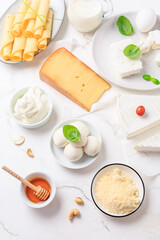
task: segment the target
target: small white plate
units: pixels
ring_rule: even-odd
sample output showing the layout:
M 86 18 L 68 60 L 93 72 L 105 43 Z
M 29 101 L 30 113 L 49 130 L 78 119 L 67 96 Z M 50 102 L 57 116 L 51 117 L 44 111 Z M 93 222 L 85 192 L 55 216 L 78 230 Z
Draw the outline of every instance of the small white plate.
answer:
M 129 166 L 124 164 L 118 163 L 112 163 L 114 164 L 109 164 L 105 166 L 98 171 L 93 178 L 91 185 L 91 195 L 94 203 L 98 209 L 107 215 L 111 216 L 112 217 L 125 217 L 130 215 L 137 211 L 141 205 L 144 199 L 145 195 L 145 188 L 144 183 L 141 177 L 136 170 Z M 135 209 L 131 212 L 127 214 L 121 215 L 117 215 L 106 211 L 98 202 L 95 195 L 95 186 L 98 179 L 103 175 L 114 170 L 116 168 L 117 168 L 125 174 L 129 175 L 133 180 L 137 187 L 139 191 L 139 196 L 140 202 L 136 209 Z
M 49 8 L 53 10 L 54 12 L 52 27 L 52 33 L 51 40 L 53 40 L 57 34 L 60 28 L 64 18 L 65 10 L 65 5 L 64 0 L 50 0 L 50 4 Z M 22 1 L 23 0 L 17 0 L 9 7 L 0 19 L 0 40 L 1 40 L 3 33 L 4 24 L 6 16 L 6 15 L 10 14 L 17 13 L 19 7 Z M 8 64 L 15 64 L 20 62 L 5 61 L 0 55 L 0 61 L 1 61 Z M 43 51 L 39 51 L 36 55 L 42 52 Z M 57 19 L 62 19 L 60 20 L 55 20 Z
M 146 81 L 141 77 L 145 74 L 150 74 L 152 77 L 160 79 L 159 78 L 160 69 L 155 62 L 155 57 L 158 50 L 152 50 L 148 53 L 142 55 L 141 59 L 143 64 L 143 70 L 138 74 L 133 75 L 129 77 L 124 78 L 120 78 L 112 62 L 110 51 L 110 47 L 111 43 L 129 38 L 133 40 L 134 43 L 138 45 L 138 42 L 142 39 L 146 37 L 148 33 L 140 33 L 137 29 L 135 23 L 136 16 L 137 12 L 130 12 L 126 13 L 120 14 L 111 18 L 104 23 L 96 32 L 93 38 L 92 47 L 92 54 L 97 67 L 101 75 L 108 81 L 114 84 L 128 89 L 139 90 L 151 90 L 160 88 L 160 85 L 156 85 L 149 81 Z M 131 21 L 134 31 L 133 35 L 129 36 L 125 36 L 120 33 L 116 24 L 117 19 L 120 15 L 124 15 Z M 160 28 L 160 16 L 158 16 L 157 22 L 153 30 Z
M 101 137 L 99 133 L 92 124 L 91 124 L 87 121 L 86 121 L 79 119 L 72 119 L 70 120 L 64 121 L 55 126 L 51 134 L 50 141 L 50 147 L 53 155 L 58 163 L 63 166 L 72 169 L 79 169 L 84 168 L 88 166 L 94 162 L 97 158 L 99 153 L 94 157 L 87 156 L 84 152 L 84 154 L 83 156 L 79 161 L 75 162 L 71 162 L 65 157 L 64 152 L 64 148 L 60 148 L 56 146 L 53 142 L 53 135 L 55 131 L 61 127 L 62 127 L 67 124 L 70 124 L 76 121 L 80 121 L 84 122 L 87 126 L 89 130 L 89 135 L 92 136 L 90 135 L 97 137 L 101 144 L 102 146 L 102 142 Z

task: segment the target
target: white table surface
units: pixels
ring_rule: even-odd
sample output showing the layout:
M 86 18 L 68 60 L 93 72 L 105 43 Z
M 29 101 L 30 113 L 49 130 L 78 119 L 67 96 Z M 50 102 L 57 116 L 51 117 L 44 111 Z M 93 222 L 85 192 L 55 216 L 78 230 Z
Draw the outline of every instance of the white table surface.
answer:
M 5 164 L 12 169 L 23 176 L 27 175 L 31 172 L 39 170 L 47 172 L 53 176 L 57 183 L 57 193 L 53 202 L 47 207 L 43 209 L 32 209 L 23 204 L 20 194 L 20 183 L 4 172 L 0 169 L 0 240 L 75 240 L 103 239 L 114 240 L 132 240 L 136 239 L 141 240 L 160 240 L 160 177 L 153 178 L 142 176 L 145 182 L 146 188 L 146 195 L 144 203 L 137 212 L 129 217 L 121 219 L 117 219 L 106 216 L 96 208 L 91 200 L 90 191 L 90 184 L 93 177 L 97 170 L 106 164 L 117 161 L 125 163 L 126 161 L 121 145 L 120 139 L 114 133 L 112 129 L 105 121 L 94 114 L 87 115 L 83 118 L 95 124 L 102 135 L 103 143 L 102 151 L 96 162 L 91 166 L 81 170 L 69 170 L 57 164 L 50 151 L 49 144 L 49 138 L 52 129 L 59 120 L 72 118 L 76 113 L 82 114 L 86 113 L 79 107 L 47 85 L 39 80 L 39 70 L 44 60 L 54 49 L 55 43 L 51 43 L 46 51 L 32 63 L 23 63 L 15 65 L 6 65 L 0 62 L 0 149 L 1 155 L 0 166 Z M 27 86 L 33 86 L 35 85 L 45 88 L 53 99 L 53 106 L 54 110 L 51 118 L 45 126 L 36 130 L 29 130 L 19 127 L 10 116 L 9 111 L 9 104 L 11 95 L 18 89 Z M 74 53 L 81 59 L 96 71 L 94 63 L 91 56 L 91 44 L 92 34 L 82 34 L 75 31 L 65 18 L 62 27 L 55 40 L 65 40 L 70 42 L 74 38 L 83 43 L 83 47 L 76 47 Z M 160 14 L 160 0 L 113 0 L 114 9 L 113 14 L 139 9 L 147 6 L 153 8 Z M 71 224 L 68 220 L 67 216 L 70 209 L 75 207 L 79 208 L 81 214 L 81 218 L 75 218 Z M 26 140 L 24 145 L 17 147 L 11 141 L 21 135 L 25 136 Z M 0 15 L 12 4 L 13 0 L 6 0 L 1 2 Z M 135 93 L 113 86 L 112 86 L 111 93 Z M 78 196 L 82 197 L 85 203 L 84 206 L 77 206 L 74 202 L 74 198 Z M 36 156 L 33 160 L 26 155 L 26 149 L 30 147 Z M 147 93 L 158 95 L 160 91 L 155 91 Z

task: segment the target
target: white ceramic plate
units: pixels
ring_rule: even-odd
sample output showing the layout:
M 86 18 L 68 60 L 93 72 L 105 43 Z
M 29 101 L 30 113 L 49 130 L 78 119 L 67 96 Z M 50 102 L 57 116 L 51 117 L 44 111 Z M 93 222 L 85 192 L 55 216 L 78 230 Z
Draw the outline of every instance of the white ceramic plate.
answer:
M 64 0 L 50 0 L 50 10 L 51 8 L 54 12 L 53 22 L 52 27 L 52 33 L 51 40 L 53 40 L 57 34 L 60 28 L 64 17 L 65 11 L 65 5 Z M 1 40 L 3 32 L 4 24 L 5 19 L 7 14 L 17 13 L 15 12 L 17 12 L 20 5 L 22 1 L 23 0 L 17 0 L 10 6 L 0 19 L 0 40 Z M 18 62 L 6 61 L 0 56 L 0 61 L 11 64 L 15 64 Z M 40 51 L 36 54 L 38 54 L 42 51 Z M 62 19 L 60 20 L 55 20 L 57 19 Z
M 134 213 L 141 205 L 144 199 L 145 193 L 145 188 L 144 183 L 141 177 L 137 172 L 136 170 L 127 165 L 119 163 L 114 163 L 105 166 L 98 171 L 95 175 L 92 181 L 91 186 L 91 195 L 94 202 L 98 209 L 102 211 L 104 213 L 110 216 L 115 217 L 125 217 L 130 215 Z M 98 202 L 95 195 L 95 186 L 98 179 L 103 175 L 114 170 L 116 168 L 117 168 L 125 174 L 129 175 L 133 180 L 139 190 L 139 196 L 140 202 L 136 209 L 135 209 L 131 212 L 127 214 L 121 215 L 116 215 L 112 213 L 106 211 Z
M 84 154 L 83 156 L 79 161 L 75 162 L 70 162 L 64 155 L 64 148 L 58 148 L 53 142 L 53 135 L 56 130 L 61 127 L 62 127 L 67 124 L 70 124 L 76 121 L 81 121 L 85 123 L 89 129 L 89 134 L 98 138 L 102 146 L 102 142 L 101 137 L 99 133 L 94 127 L 94 126 L 87 121 L 86 121 L 79 119 L 72 119 L 70 120 L 64 121 L 57 125 L 55 127 L 52 132 L 50 139 L 50 146 L 52 153 L 54 156 L 57 162 L 63 166 L 72 169 L 79 169 L 84 168 L 88 166 L 94 162 L 97 159 L 98 155 L 98 154 L 94 157 L 87 156 L 84 152 Z
M 160 51 L 160 50 L 152 50 L 148 53 L 142 55 L 141 59 L 143 64 L 143 70 L 138 74 L 132 75 L 132 76 L 121 79 L 118 75 L 114 66 L 111 59 L 110 50 L 110 46 L 114 41 L 118 41 L 129 38 L 133 40 L 136 45 L 139 41 L 147 36 L 147 33 L 140 33 L 137 29 L 135 25 L 136 12 L 129 12 L 131 13 L 126 13 L 120 14 L 127 17 L 131 22 L 134 30 L 134 34 L 130 36 L 125 36 L 120 33 L 116 24 L 117 19 L 120 15 L 115 16 L 106 21 L 96 32 L 93 39 L 92 46 L 92 52 L 94 60 L 99 71 L 104 78 L 108 81 L 114 84 L 128 89 L 139 90 L 151 90 L 155 89 L 160 88 L 160 85 L 154 85 L 151 81 L 146 81 L 141 77 L 145 74 L 150 74 L 151 76 L 159 79 L 160 67 L 158 67 L 154 60 L 156 55 L 157 51 Z M 153 30 L 160 28 L 160 17 L 158 16 L 157 22 Z

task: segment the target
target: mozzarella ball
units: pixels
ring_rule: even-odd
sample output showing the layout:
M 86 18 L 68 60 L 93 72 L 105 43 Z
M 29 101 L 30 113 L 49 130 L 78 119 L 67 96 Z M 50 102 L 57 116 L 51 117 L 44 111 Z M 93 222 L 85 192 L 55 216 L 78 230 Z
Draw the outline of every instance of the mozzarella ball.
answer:
M 101 145 L 100 141 L 94 136 L 90 136 L 88 137 L 87 138 L 87 142 L 85 146 L 84 147 L 84 152 L 89 156 L 94 156 L 98 153 L 99 153 Z
M 83 148 L 79 147 L 80 148 L 74 147 L 70 142 L 69 144 L 65 146 L 64 150 L 64 154 L 68 160 L 70 160 L 72 162 L 80 160 L 82 158 L 84 151 L 83 153 Z
M 60 129 L 56 130 L 53 136 L 53 141 L 56 146 L 61 148 L 66 146 L 68 142 L 66 138 L 64 136 L 63 132 L 63 128 L 58 128 Z
M 88 137 L 89 133 L 89 130 L 87 126 L 86 127 L 86 123 L 85 125 L 84 123 L 80 121 L 75 121 L 77 122 L 73 122 L 72 125 L 76 127 L 79 131 L 81 133 L 82 132 L 86 134 Z
M 80 121 L 76 121 L 75 123 L 74 121 L 71 125 L 75 126 L 79 131 L 81 135 L 80 139 L 81 140 L 73 143 L 72 141 L 71 144 L 76 147 L 82 147 L 86 144 L 87 140 L 87 137 L 89 133 L 88 127 L 82 122 Z
M 137 27 L 140 32 L 147 32 L 151 30 L 154 26 L 156 24 L 157 16 L 154 10 L 150 8 L 145 8 L 141 10 L 140 10 L 137 15 L 136 18 L 136 23 Z

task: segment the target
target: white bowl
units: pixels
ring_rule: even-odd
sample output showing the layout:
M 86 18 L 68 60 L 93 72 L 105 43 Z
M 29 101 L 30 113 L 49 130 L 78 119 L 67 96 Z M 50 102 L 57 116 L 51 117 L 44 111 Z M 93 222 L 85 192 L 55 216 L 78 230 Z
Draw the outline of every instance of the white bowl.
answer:
M 13 113 L 14 107 L 16 103 L 16 101 L 20 98 L 27 92 L 30 87 L 26 87 L 28 88 L 24 88 L 20 90 L 19 90 L 15 93 L 13 95 L 10 102 L 10 110 L 11 114 L 16 122 L 25 128 L 32 129 L 38 128 L 44 125 L 45 124 L 46 124 L 50 117 L 52 112 L 52 101 L 50 97 L 44 90 L 40 88 L 43 93 L 47 96 L 49 104 L 49 111 L 47 115 L 40 121 L 36 123 L 24 123 L 19 120 L 15 117 Z
M 51 134 L 50 141 L 50 145 L 51 151 L 53 155 L 55 160 L 61 165 L 67 168 L 74 169 L 79 169 L 84 168 L 88 166 L 94 162 L 97 158 L 99 154 L 99 153 L 95 156 L 94 157 L 88 156 L 84 153 L 82 158 L 79 160 L 75 162 L 72 162 L 67 159 L 64 154 L 64 148 L 60 148 L 56 146 L 53 142 L 53 135 L 55 131 L 61 127 L 62 127 L 67 124 L 70 124 L 76 121 L 80 121 L 85 123 L 87 126 L 89 130 L 89 136 L 91 135 L 97 137 L 101 144 L 102 147 L 102 142 L 101 137 L 99 133 L 92 124 L 87 121 L 82 120 L 77 118 L 78 119 L 72 119 L 64 121 L 56 125 Z
M 137 171 L 131 167 L 127 165 L 119 163 L 112 163 L 114 164 L 109 164 L 105 166 L 98 171 L 93 178 L 91 185 L 91 194 L 93 201 L 98 209 L 107 215 L 108 215 L 112 217 L 125 217 L 130 215 L 137 211 L 141 205 L 144 199 L 145 193 L 145 188 L 144 183 L 141 177 Z M 117 168 L 125 174 L 131 176 L 134 182 L 138 188 L 139 192 L 139 196 L 140 202 L 136 209 L 135 208 L 132 212 L 122 215 L 117 215 L 110 212 L 107 212 L 98 202 L 95 195 L 95 186 L 97 181 L 100 177 L 108 172 L 112 171 L 116 168 Z
M 39 172 L 35 172 L 33 173 L 32 173 L 26 176 L 25 179 L 30 180 L 36 177 L 39 177 L 44 179 L 47 180 L 51 187 L 51 190 L 49 198 L 45 201 L 44 201 L 37 203 L 31 202 L 27 197 L 25 192 L 26 188 L 26 187 L 22 182 L 21 185 L 20 189 L 21 191 L 21 195 L 24 202 L 27 206 L 34 208 L 42 208 L 46 206 L 51 203 L 51 202 L 54 198 L 56 193 L 56 184 L 53 178 L 47 174 L 45 173 Z

